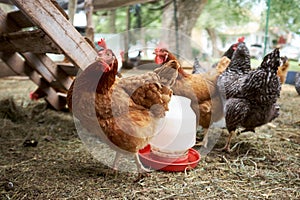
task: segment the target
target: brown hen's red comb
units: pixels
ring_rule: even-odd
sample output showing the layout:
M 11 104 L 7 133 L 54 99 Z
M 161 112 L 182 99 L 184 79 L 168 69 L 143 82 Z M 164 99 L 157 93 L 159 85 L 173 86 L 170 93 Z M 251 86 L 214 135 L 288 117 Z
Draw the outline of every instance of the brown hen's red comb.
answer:
M 238 43 L 244 42 L 245 37 L 243 36 L 239 38 L 238 39 Z
M 98 41 L 98 45 L 103 48 L 106 49 L 107 49 L 107 46 L 105 41 L 104 38 L 102 38 Z

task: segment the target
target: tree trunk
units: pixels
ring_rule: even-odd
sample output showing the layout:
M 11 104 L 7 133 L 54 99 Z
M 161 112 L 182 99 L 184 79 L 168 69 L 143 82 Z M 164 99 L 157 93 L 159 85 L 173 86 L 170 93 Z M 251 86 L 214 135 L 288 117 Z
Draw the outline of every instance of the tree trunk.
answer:
M 207 4 L 208 0 L 196 0 L 192 1 L 188 0 L 176 0 L 177 9 L 178 29 L 178 44 L 180 52 L 177 53 L 181 56 L 192 59 L 192 50 L 190 42 L 191 33 L 202 10 L 206 4 Z M 163 43 L 167 43 L 169 48 L 173 49 L 177 45 L 175 40 L 176 36 L 174 12 L 174 3 L 171 3 L 164 9 L 162 21 L 162 26 L 165 28 L 170 29 L 170 31 L 162 37 Z
M 116 24 L 115 26 L 116 18 L 116 11 L 117 10 L 113 9 L 109 11 L 109 22 L 110 28 L 109 26 L 110 30 L 110 33 L 115 33 L 116 31 Z
M 68 4 L 68 12 L 69 20 L 73 25 L 74 21 L 74 17 L 76 12 L 77 6 L 77 0 L 70 0 Z
M 92 16 L 93 16 L 93 0 L 85 0 L 85 9 L 87 21 L 86 32 L 86 37 L 92 42 L 94 42 L 94 28 Z
M 124 35 L 124 57 L 125 61 L 128 61 L 128 54 L 129 46 L 130 38 L 130 34 L 129 30 L 131 29 L 131 19 L 130 6 L 127 7 L 126 20 L 126 31 Z
M 220 55 L 219 56 L 219 51 L 217 47 L 217 37 L 216 32 L 214 28 L 207 28 L 204 30 L 206 30 L 211 40 L 212 44 L 212 57 L 219 57 Z

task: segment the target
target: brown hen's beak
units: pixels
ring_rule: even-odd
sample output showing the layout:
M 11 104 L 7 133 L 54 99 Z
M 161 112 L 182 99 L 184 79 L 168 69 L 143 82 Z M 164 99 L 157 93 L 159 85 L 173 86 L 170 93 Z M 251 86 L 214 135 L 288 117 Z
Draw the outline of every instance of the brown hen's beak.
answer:
M 168 52 L 165 56 L 165 61 L 167 61 L 169 55 Z
M 100 56 L 97 56 L 95 59 L 96 61 L 101 62 L 102 60 Z

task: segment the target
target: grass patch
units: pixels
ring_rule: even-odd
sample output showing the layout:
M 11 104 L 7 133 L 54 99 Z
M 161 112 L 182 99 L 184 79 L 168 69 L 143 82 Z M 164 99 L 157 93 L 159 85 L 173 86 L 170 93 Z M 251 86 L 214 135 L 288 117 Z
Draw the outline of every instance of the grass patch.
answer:
M 290 62 L 290 66 L 289 71 L 300 71 L 300 67 L 298 62 L 293 60 L 288 61 Z

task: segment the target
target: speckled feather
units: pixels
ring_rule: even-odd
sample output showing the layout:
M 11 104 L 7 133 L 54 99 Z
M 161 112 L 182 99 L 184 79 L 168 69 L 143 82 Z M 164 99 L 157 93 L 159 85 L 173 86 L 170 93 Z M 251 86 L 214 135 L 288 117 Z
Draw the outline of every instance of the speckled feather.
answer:
M 219 77 L 217 81 L 218 88 L 224 99 L 227 99 L 233 96 L 232 92 L 236 90 L 239 86 L 241 84 L 239 79 L 243 76 L 249 73 L 251 69 L 250 60 L 250 54 L 248 49 L 245 44 L 245 43 L 242 42 L 238 44 L 237 48 L 233 54 L 231 61 L 228 67 Z
M 238 85 L 234 88 L 231 88 L 228 93 L 229 93 L 231 97 L 245 98 L 256 103 L 263 104 L 272 104 L 276 102 L 280 95 L 281 86 L 279 78 L 277 75 L 277 70 L 280 64 L 279 50 L 275 49 L 270 53 L 265 56 L 263 61 L 259 67 L 255 70 L 250 71 L 247 75 L 243 76 L 237 81 Z
M 254 132 L 254 129 L 257 127 L 272 121 L 274 119 L 279 116 L 279 107 L 276 103 L 267 105 L 261 104 L 252 104 L 249 100 L 245 99 L 235 98 L 231 98 L 226 101 L 225 107 L 225 111 L 226 115 L 225 118 L 226 122 L 226 126 L 229 132 L 233 131 L 240 127 L 246 128 L 245 130 Z
M 281 87 L 279 79 L 277 75 L 277 69 L 280 65 L 279 60 L 279 50 L 275 48 L 272 52 L 265 56 L 263 61 L 258 69 L 250 71 L 248 74 L 242 76 L 233 84 L 235 88 L 229 88 L 227 92 L 231 96 L 226 100 L 225 107 L 225 113 L 226 125 L 229 132 L 235 130 L 239 127 L 243 127 L 247 130 L 254 131 L 255 127 L 257 127 L 267 123 L 279 116 L 279 107 L 276 102 L 280 95 L 280 91 Z

